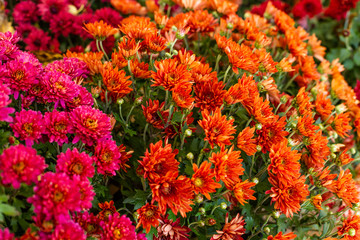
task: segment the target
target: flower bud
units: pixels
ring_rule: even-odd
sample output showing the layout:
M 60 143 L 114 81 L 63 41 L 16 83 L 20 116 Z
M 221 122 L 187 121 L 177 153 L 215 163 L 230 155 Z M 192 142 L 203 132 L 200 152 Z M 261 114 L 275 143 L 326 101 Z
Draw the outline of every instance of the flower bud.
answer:
M 351 148 L 350 151 L 352 155 L 356 153 L 356 148 Z
M 316 88 L 312 88 L 311 90 L 311 94 L 312 94 L 315 99 L 318 93 L 318 90 Z
M 176 50 L 174 50 L 172 51 L 173 55 L 178 55 L 178 51 Z
M 289 138 L 288 141 L 288 145 L 292 147 L 296 146 L 296 143 L 293 139 Z
M 259 179 L 257 178 L 253 178 L 252 181 L 253 183 L 258 184 L 259 183 Z
M 205 222 L 202 220 L 201 219 L 198 223 L 198 224 L 200 227 L 204 227 L 205 226 Z
M 198 211 L 201 215 L 205 215 L 206 211 L 205 208 L 201 207 L 201 209 L 200 207 Z
M 117 104 L 122 105 L 124 103 L 124 99 L 120 98 L 122 99 L 117 99 Z
M 265 227 L 264 230 L 265 234 L 269 235 L 270 231 L 271 231 L 269 227 Z
M 275 219 L 278 219 L 281 215 L 280 211 L 273 211 L 273 213 L 272 214 Z
M 186 129 L 185 132 L 185 136 L 190 137 L 192 134 L 192 130 L 190 129 Z
M 220 205 L 221 209 L 225 209 L 224 210 L 227 208 L 227 204 L 224 202 L 223 201 Z
M 348 109 L 345 104 L 340 104 L 336 106 L 335 109 L 336 113 L 339 114 L 344 112 L 348 110 Z
M 231 29 L 235 28 L 234 27 L 233 23 L 229 23 L 231 22 L 227 23 L 227 24 L 226 28 L 231 30 Z
M 208 226 L 212 226 L 216 224 L 216 220 L 213 218 L 208 218 L 207 220 L 206 218 L 206 223 Z
M 194 156 L 192 152 L 189 152 L 186 156 L 187 159 L 189 160 L 193 160 L 194 158 Z
M 133 217 L 134 215 L 135 220 L 138 219 L 139 215 L 137 212 L 134 212 Z
M 256 148 L 257 152 L 261 152 L 262 151 L 262 147 L 259 145 L 257 145 Z
M 283 104 L 285 104 L 288 100 L 286 95 L 284 95 L 280 98 L 280 102 Z
M 229 116 L 228 119 L 230 120 L 234 120 L 234 117 L 233 116 Z
M 140 105 L 142 103 L 143 97 L 138 97 L 137 99 L 136 97 L 135 103 L 136 105 Z
M 174 24 L 171 28 L 171 29 L 173 32 L 177 32 L 178 30 L 176 26 Z
M 195 201 L 198 203 L 202 203 L 204 199 L 202 195 L 201 194 L 197 194 L 195 197 Z
M 185 38 L 185 34 L 183 32 L 177 31 L 176 34 L 176 38 L 180 40 L 181 40 Z
M 165 57 L 170 58 L 173 56 L 169 53 L 167 51 L 165 54 Z
M 255 126 L 255 127 L 257 130 L 261 130 L 262 128 L 262 124 L 261 123 L 257 123 Z
M 354 237 L 356 234 L 356 230 L 354 228 L 350 228 L 348 232 L 349 236 Z

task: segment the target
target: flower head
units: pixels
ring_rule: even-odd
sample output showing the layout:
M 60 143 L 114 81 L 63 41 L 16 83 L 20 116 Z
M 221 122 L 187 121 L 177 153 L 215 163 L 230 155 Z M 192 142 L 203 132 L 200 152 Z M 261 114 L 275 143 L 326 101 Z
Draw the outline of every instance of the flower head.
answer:
M 209 193 L 216 192 L 216 188 L 220 188 L 221 184 L 217 183 L 213 179 L 215 175 L 210 168 L 211 167 L 211 163 L 205 161 L 199 167 L 195 164 L 193 164 L 193 167 L 194 173 L 191 179 L 193 185 L 194 191 L 196 194 L 200 193 L 204 195 L 209 201 L 211 198 Z
M 10 184 L 16 189 L 20 187 L 20 183 L 24 183 L 29 184 L 38 182 L 38 176 L 43 173 L 44 169 L 48 166 L 45 163 L 45 159 L 37 154 L 35 149 L 21 145 L 15 145 L 17 146 L 12 146 L 4 150 L 0 157 L 0 166 L 2 182 L 4 184 Z
M 341 227 L 338 227 L 338 235 L 344 237 L 341 239 L 348 240 L 359 240 L 360 238 L 360 234 L 359 236 L 360 230 L 360 218 L 358 215 L 354 215 L 350 213 L 350 214 L 343 222 Z M 355 234 L 349 234 L 351 228 Z
M 44 133 L 48 135 L 49 138 L 49 142 L 57 142 L 60 146 L 64 143 L 68 143 L 68 139 L 67 135 L 70 131 L 72 126 L 71 125 L 69 121 L 68 114 L 65 112 L 59 112 L 55 110 L 52 112 L 46 112 L 44 117 L 44 121 L 45 125 Z
M 98 217 L 100 220 L 107 221 L 110 215 L 111 215 L 117 212 L 117 211 L 114 205 L 114 203 L 112 200 L 109 202 L 105 201 L 104 203 L 100 203 L 98 204 L 101 210 L 98 215 Z
M 151 226 L 156 227 L 159 225 L 160 213 L 158 207 L 149 203 L 148 203 L 136 211 L 139 214 L 138 223 L 136 227 L 138 228 L 141 224 L 148 234 L 149 230 L 150 232 Z
M 244 239 L 240 237 L 245 233 L 246 229 L 244 228 L 245 222 L 242 216 L 241 218 L 239 214 L 229 222 L 228 218 L 228 214 L 227 213 L 225 220 L 225 224 L 222 230 L 221 231 L 217 230 L 217 234 L 213 235 L 211 239 L 212 240 L 242 240 Z
M 153 236 L 153 240 L 161 240 L 166 239 L 166 240 L 170 239 L 183 240 L 187 240 L 189 236 L 188 234 L 191 230 L 191 229 L 185 226 L 180 226 L 180 219 L 179 217 L 176 221 L 170 220 L 168 219 L 168 215 L 159 219 L 160 224 L 157 228 L 157 236 Z
M 93 36 L 94 39 L 101 41 L 103 41 L 110 36 L 111 36 L 117 33 L 118 31 L 118 30 L 105 22 L 101 20 L 98 22 L 84 24 L 84 30 Z
M 82 213 L 77 213 L 76 217 L 74 217 L 75 222 L 77 222 L 85 232 L 86 232 L 87 236 L 91 236 L 96 235 L 101 233 L 100 226 L 100 221 L 102 221 L 98 218 L 92 213 L 86 211 Z
M 73 141 L 75 143 L 80 140 L 87 145 L 91 146 L 97 141 L 101 139 L 109 137 L 110 133 L 111 126 L 109 117 L 104 113 L 97 109 L 94 109 L 88 106 L 80 106 L 73 110 L 69 113 L 71 121 L 73 126 L 73 130 L 76 135 Z
M 248 202 L 245 201 L 249 199 L 252 200 L 256 200 L 256 198 L 252 195 L 256 192 L 254 190 L 250 189 L 252 187 L 256 185 L 256 184 L 247 180 L 243 181 L 240 180 L 238 183 L 237 182 L 233 188 L 234 195 L 241 205 L 245 205 L 243 204 Z
M 271 240 L 292 240 L 296 238 L 296 236 L 293 232 L 289 233 L 288 233 L 284 235 L 282 234 L 284 233 L 280 232 L 274 236 L 271 235 L 266 239 Z
M 101 239 L 108 240 L 132 240 L 136 239 L 136 237 L 135 226 L 133 226 L 131 220 L 125 215 L 120 216 L 117 212 L 109 216 L 108 221 L 100 223 L 102 228 L 103 228 L 103 232 L 101 234 Z
M 11 114 L 15 112 L 15 109 L 11 107 L 7 107 L 11 102 L 10 97 L 9 99 L 10 91 L 10 90 L 6 85 L 2 84 L 0 86 L 0 121 L 11 122 L 13 121 L 13 118 L 8 114 Z
M 120 169 L 120 165 L 121 161 L 120 158 L 122 155 L 118 149 L 118 148 L 115 141 L 113 140 L 99 140 L 95 148 L 94 156 L 96 157 L 96 161 L 97 171 L 98 173 L 106 175 L 115 176 L 116 174 L 115 170 L 116 171 Z
M 0 229 L 0 239 L 7 240 L 14 240 L 15 235 L 14 234 L 10 232 L 8 228 L 4 228 L 6 229 Z

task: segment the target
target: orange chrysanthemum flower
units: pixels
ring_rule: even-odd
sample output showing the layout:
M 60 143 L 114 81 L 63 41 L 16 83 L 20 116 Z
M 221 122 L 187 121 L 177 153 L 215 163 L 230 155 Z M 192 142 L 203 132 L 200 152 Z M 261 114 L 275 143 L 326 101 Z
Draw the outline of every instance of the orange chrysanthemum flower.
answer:
M 274 143 L 271 148 L 269 155 L 271 162 L 268 167 L 268 171 L 277 176 L 277 178 L 289 181 L 294 178 L 300 178 L 300 165 L 299 161 L 302 155 L 296 150 L 291 150 L 291 147 L 287 147 L 287 140 L 282 140 L 284 141 Z
M 260 49 L 256 49 L 254 53 L 258 58 L 259 63 L 260 63 L 259 67 L 259 71 L 267 74 L 270 73 L 274 73 L 278 72 L 276 66 L 278 63 L 274 61 L 270 53 L 265 50 L 267 49 L 262 48 Z
M 195 164 L 193 164 L 193 167 L 194 173 L 191 179 L 193 185 L 194 191 L 196 194 L 200 193 L 204 195 L 209 201 L 211 198 L 209 193 L 211 193 L 216 192 L 216 188 L 220 188 L 221 184 L 217 183 L 213 179 L 215 175 L 210 168 L 211 167 L 211 163 L 205 161 L 199 167 Z
M 239 6 L 240 5 L 233 2 L 230 0 L 208 0 L 208 3 L 211 8 L 222 14 L 227 15 L 234 14 L 236 13 Z
M 231 145 L 231 140 L 235 138 L 232 136 L 236 131 L 233 125 L 234 119 L 228 120 L 227 121 L 226 116 L 221 116 L 221 111 L 218 107 L 211 115 L 206 108 L 202 113 L 203 119 L 198 121 L 199 125 L 204 129 L 206 136 L 204 140 L 209 142 L 209 143 L 213 149 L 215 143 L 221 147 L 225 145 Z
M 152 82 L 155 83 L 151 86 L 161 86 L 165 88 L 163 89 L 170 91 L 178 84 L 182 84 L 186 82 L 191 82 L 191 75 L 189 71 L 187 69 L 185 65 L 179 63 L 177 60 L 173 59 L 166 59 L 164 60 L 155 62 L 154 65 L 157 71 L 158 72 L 152 72 L 152 78 L 153 78 Z
M 343 240 L 360 240 L 360 216 L 359 216 L 355 214 L 354 215 L 350 212 L 349 216 L 344 220 L 342 226 L 340 227 L 338 227 L 338 234 L 340 237 L 341 235 Z M 350 229 L 353 229 L 353 231 L 351 231 L 355 234 L 350 235 Z
M 245 222 L 242 217 L 238 214 L 229 223 L 228 218 L 228 212 L 225 219 L 225 224 L 222 230 L 223 231 L 215 230 L 218 232 L 212 236 L 211 240 L 229 240 L 242 239 L 241 236 L 245 233 L 246 229 L 244 228 Z
M 277 235 L 273 236 L 272 235 L 268 236 L 267 240 L 292 240 L 296 238 L 298 236 L 292 232 L 288 233 L 284 235 L 281 235 L 284 233 L 280 232 Z
M 305 115 L 310 114 L 311 116 L 314 105 L 310 102 L 310 97 L 309 97 L 307 92 L 305 91 L 305 87 L 301 87 L 299 91 L 295 99 L 294 99 L 296 102 L 298 111 L 300 115 Z
M 344 113 L 336 114 L 336 115 L 332 123 L 331 124 L 332 128 L 336 131 L 339 136 L 343 138 L 349 135 L 346 133 L 352 129 L 352 128 L 349 123 L 350 123 L 350 112 L 348 112 Z
M 347 153 L 349 149 L 350 148 L 347 148 L 343 151 L 342 151 L 337 160 L 340 166 L 341 164 L 342 166 L 347 164 L 353 161 L 354 159 L 348 154 Z
M 254 190 L 250 189 L 252 187 L 256 185 L 256 184 L 247 180 L 243 181 L 240 180 L 238 183 L 236 183 L 232 190 L 233 190 L 235 196 L 241 205 L 243 205 L 248 202 L 245 200 L 256 200 L 256 198 L 252 195 L 256 192 Z
M 257 148 L 256 139 L 253 139 L 255 130 L 255 128 L 246 127 L 246 128 L 241 131 L 238 136 L 237 141 L 237 147 L 243 151 L 249 156 L 250 156 L 254 155 L 257 151 L 256 146 Z
M 276 65 L 278 66 L 276 66 L 279 72 L 291 72 L 295 70 L 292 67 L 292 63 L 288 61 L 290 60 L 286 58 L 284 58 Z
M 285 129 L 286 124 L 287 124 L 285 116 L 280 118 L 278 115 L 273 115 L 272 120 L 271 122 L 263 124 L 261 129 L 260 130 L 256 130 L 256 132 L 258 136 L 257 140 L 257 144 L 261 146 L 262 148 L 262 152 L 265 153 L 265 152 L 270 150 L 271 146 L 275 143 L 280 142 L 289 134 Z
M 309 37 L 308 41 L 308 45 L 309 45 L 311 49 L 312 55 L 320 61 L 323 61 L 325 56 L 326 48 L 322 46 L 321 45 L 321 41 L 317 39 L 316 35 L 314 34 L 313 34 Z
M 163 129 L 165 124 L 164 121 L 166 121 L 169 115 L 169 114 L 168 110 L 163 110 L 165 102 L 161 103 L 161 106 L 158 100 L 151 101 L 153 100 L 149 99 L 149 100 L 146 104 L 146 106 L 142 106 L 144 116 L 145 116 L 147 122 L 151 124 L 152 124 L 152 126 L 158 129 Z
M 332 184 L 333 180 L 337 177 L 337 174 L 330 174 L 331 171 L 330 170 L 328 167 L 326 167 L 316 174 L 316 178 L 315 178 L 323 187 L 327 187 L 328 185 Z M 311 175 L 310 177 L 310 181 L 314 186 L 314 180 Z
M 111 60 L 113 65 L 119 68 L 120 69 L 124 68 L 124 67 L 128 66 L 128 62 L 124 57 L 122 53 L 118 51 L 113 51 L 115 52 L 112 52 Z
M 306 137 L 310 137 L 314 135 L 319 128 L 317 125 L 314 125 L 315 121 L 311 115 L 309 114 L 306 115 L 298 117 L 297 129 L 299 133 Z
M 117 67 L 113 68 L 110 64 L 105 64 L 101 72 L 102 78 L 103 76 L 103 81 L 108 90 L 112 93 L 118 94 L 118 98 L 122 98 L 123 97 L 132 91 L 134 90 L 129 87 L 132 83 L 132 82 L 128 80 L 130 77 L 126 75 L 125 71 L 121 70 L 120 71 Z
M 125 169 L 130 167 L 130 166 L 126 164 L 132 156 L 133 151 L 126 151 L 126 148 L 124 144 L 120 144 L 122 145 L 118 146 L 118 149 L 121 155 L 120 159 L 120 163 L 119 164 L 121 169 L 122 169 L 126 172 L 128 171 Z
M 317 113 L 321 116 L 321 119 L 325 121 L 330 115 L 335 107 L 335 106 L 332 105 L 331 100 L 321 93 L 319 93 L 316 98 L 315 101 L 315 109 Z
M 147 49 L 151 52 L 160 52 L 165 49 L 166 49 L 167 40 L 160 35 L 154 34 L 150 34 L 152 35 L 147 35 L 146 34 L 144 43 Z
M 79 59 L 85 62 L 90 71 L 90 74 L 93 75 L 100 73 L 102 66 L 103 65 L 101 60 L 103 57 L 103 52 L 94 52 L 80 53 L 76 53 L 70 52 L 69 49 L 65 55 L 67 57 L 74 57 Z
M 273 16 L 276 24 L 282 32 L 286 33 L 285 32 L 294 28 L 295 22 L 291 17 L 282 11 L 277 9 L 270 3 L 268 3 L 267 7 L 265 12 L 268 13 Z M 271 13 L 272 12 L 274 13 Z
M 119 52 L 123 57 L 124 59 L 128 60 L 133 59 L 135 55 L 136 55 L 140 48 L 140 47 L 139 43 L 136 43 L 135 39 L 129 39 L 126 37 L 125 36 L 121 42 L 119 42 L 118 47 Z
M 157 34 L 157 31 L 156 24 L 150 21 L 150 18 L 140 17 L 132 15 L 132 16 L 122 20 L 121 24 L 119 26 L 119 30 L 124 34 L 131 39 L 132 38 L 138 41 L 139 40 L 144 40 L 146 36 L 150 35 Z
M 147 12 L 145 7 L 141 6 L 141 4 L 134 0 L 110 0 L 111 5 L 117 10 L 121 12 L 122 14 L 131 15 L 129 14 L 145 15 Z
M 328 141 L 327 137 L 323 136 L 322 135 L 322 131 L 318 131 L 316 134 L 308 138 L 306 142 L 305 142 L 307 146 L 306 146 L 309 152 L 309 155 L 304 154 L 302 157 L 304 161 L 308 168 L 315 168 L 313 169 L 318 170 L 322 169 L 327 158 L 330 154 L 330 150 L 328 146 Z
M 186 49 L 180 49 L 178 53 L 179 54 L 173 57 L 176 59 L 182 64 L 187 66 L 187 69 L 192 70 L 192 69 L 200 67 L 200 64 L 201 66 L 203 60 L 199 57 L 198 57 L 190 51 L 186 51 Z
M 222 180 L 228 189 L 232 189 L 235 184 L 240 180 L 239 176 L 243 175 L 244 169 L 242 166 L 242 161 L 244 161 L 240 158 L 241 152 L 239 151 L 234 151 L 232 146 L 229 150 L 221 149 L 220 153 L 213 153 L 209 159 L 209 161 L 213 163 L 215 167 L 214 169 L 216 181 Z
M 191 180 L 184 176 L 178 176 L 178 172 L 169 172 L 164 176 L 156 178 L 154 182 L 149 184 L 152 191 L 152 197 L 153 195 L 152 203 L 157 201 L 159 205 L 159 209 L 162 214 L 165 214 L 168 206 L 174 214 L 178 214 L 179 211 L 182 217 L 186 217 L 186 213 L 192 210 L 191 203 L 192 205 L 193 194 Z
M 175 158 L 175 157 L 179 150 L 172 150 L 171 144 L 167 144 L 163 147 L 163 143 L 161 139 L 156 144 L 150 143 L 150 150 L 147 149 L 144 156 L 140 162 L 139 160 L 140 166 L 138 166 L 144 170 L 144 178 L 147 178 L 151 182 L 158 178 L 165 175 L 169 172 L 177 172 L 179 163 Z
M 182 108 L 189 109 L 191 109 L 194 105 L 194 101 L 195 99 L 191 97 L 192 88 L 192 84 L 189 82 L 184 82 L 186 83 L 176 84 L 172 91 L 172 98 L 176 104 L 178 106 Z
M 217 18 L 216 20 L 212 14 L 211 14 L 206 10 L 195 10 L 197 11 L 189 12 L 190 16 L 189 23 L 188 21 L 188 25 L 190 28 L 189 33 L 197 33 L 195 32 L 205 33 L 214 32 L 215 28 L 217 25 Z
M 105 22 L 104 22 L 101 20 L 100 22 L 96 22 L 90 23 L 84 25 L 84 30 L 93 36 L 96 40 L 103 41 L 110 36 L 111 36 L 117 33 L 118 31 L 119 30 L 115 28 Z
M 131 72 L 135 78 L 143 79 L 147 79 L 151 77 L 151 73 L 149 70 L 149 64 L 144 62 L 140 62 L 135 58 L 130 61 L 130 66 Z
M 198 82 L 195 86 L 194 93 L 195 91 L 195 107 L 198 107 L 202 111 L 206 110 L 213 111 L 218 108 L 223 104 L 224 97 L 226 92 L 226 90 L 224 90 L 224 85 L 222 81 L 218 81 L 216 77 L 213 75 L 208 75 L 209 79 L 208 81 L 204 81 Z
M 102 211 L 98 213 L 97 217 L 101 220 L 106 221 L 110 215 L 111 215 L 116 212 L 117 212 L 115 206 L 114 207 L 114 203 L 112 200 L 109 202 L 105 201 L 104 203 L 99 203 L 98 205 L 102 210 Z
M 285 36 L 286 42 L 290 52 L 296 57 L 306 57 L 307 55 L 307 44 L 301 40 L 297 33 L 296 32 L 292 30 L 289 30 L 285 32 Z
M 321 204 L 323 200 L 322 201 L 322 197 L 319 193 L 318 195 L 314 196 L 311 198 L 311 202 L 318 210 L 322 210 Z
M 269 176 L 269 181 L 273 187 L 269 190 L 264 193 L 269 194 L 272 199 L 272 202 L 275 202 L 274 208 L 279 209 L 288 217 L 292 217 L 294 213 L 297 213 L 300 209 L 300 203 L 306 200 L 306 198 L 309 194 L 308 185 L 305 184 L 305 179 L 304 175 L 299 178 L 294 178 L 290 181 L 283 181 L 282 178 L 269 173 L 270 177 Z
M 136 227 L 137 229 L 141 224 L 146 231 L 147 234 L 150 231 L 151 227 L 151 226 L 156 227 L 159 225 L 160 213 L 158 207 L 149 203 L 148 203 L 136 211 L 139 215 L 138 219 L 138 223 Z
M 353 203 L 357 203 L 360 201 L 359 196 L 359 192 L 357 189 L 356 184 L 352 177 L 352 175 L 349 169 L 345 170 L 347 171 L 341 170 L 340 172 L 337 180 L 334 181 L 329 185 L 327 187 L 331 192 L 335 193 L 338 197 L 342 199 L 347 206 L 351 207 Z

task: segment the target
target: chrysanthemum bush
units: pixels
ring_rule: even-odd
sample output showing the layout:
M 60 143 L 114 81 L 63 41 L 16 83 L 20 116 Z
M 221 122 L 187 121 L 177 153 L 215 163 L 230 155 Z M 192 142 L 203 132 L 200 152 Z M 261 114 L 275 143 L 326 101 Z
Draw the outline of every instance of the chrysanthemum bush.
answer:
M 85 23 L 79 31 L 93 37 L 96 51 L 78 52 L 67 50 L 62 59 L 43 65 L 31 53 L 19 50 L 17 33 L 0 33 L 0 90 L 1 149 L 0 162 L 0 220 L 2 227 L 0 239 L 157 239 L 161 240 L 204 239 L 220 240 L 241 239 L 337 239 L 360 240 L 359 192 L 358 141 L 360 130 L 360 110 L 355 92 L 346 82 L 341 73 L 345 68 L 337 61 L 325 61 L 325 49 L 315 35 L 310 35 L 288 15 L 270 3 L 266 5 L 264 17 L 247 12 L 243 18 L 237 15 L 238 3 L 229 0 L 221 1 L 146 1 L 146 7 L 130 0 L 111 2 L 115 8 L 128 14 L 115 27 L 103 21 Z M 103 48 L 108 38 L 113 38 L 117 46 L 109 52 Z M 52 21 L 49 16 L 42 5 L 43 21 Z

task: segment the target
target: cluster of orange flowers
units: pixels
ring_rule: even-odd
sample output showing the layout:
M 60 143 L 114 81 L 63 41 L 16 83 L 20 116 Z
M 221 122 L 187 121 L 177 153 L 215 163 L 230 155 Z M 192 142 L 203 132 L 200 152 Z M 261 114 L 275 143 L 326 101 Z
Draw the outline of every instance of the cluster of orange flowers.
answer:
M 151 200 L 138 210 L 138 227 L 142 226 L 148 233 L 152 227 L 158 227 L 168 210 L 185 218 L 193 210 L 198 198 L 203 195 L 210 201 L 218 190 L 227 189 L 226 193 L 216 194 L 236 207 L 238 203 L 245 205 L 250 200 L 257 200 L 258 193 L 253 189 L 260 180 L 270 182 L 271 188 L 262 192 L 274 202 L 274 208 L 290 218 L 301 211 L 302 203 L 309 201 L 320 211 L 324 200 L 340 198 L 349 208 L 360 201 L 358 187 L 349 170 L 344 170 L 346 165 L 354 160 L 349 153 L 356 140 L 352 134 L 352 126 L 360 137 L 360 109 L 354 92 L 341 75 L 342 66 L 336 59 L 331 63 L 325 59 L 325 49 L 315 35 L 310 35 L 301 27 L 296 27 L 292 18 L 269 3 L 264 18 L 247 12 L 245 20 L 235 14 L 239 3 L 229 0 L 191 1 L 179 0 L 173 1 L 183 8 L 194 10 L 172 16 L 167 15 L 151 0 L 146 1 L 147 8 L 132 0 L 120 1 L 111 0 L 112 5 L 122 13 L 144 15 L 149 11 L 153 13 L 155 22 L 147 17 L 131 16 L 124 19 L 116 30 L 103 22 L 87 23 L 84 28 L 98 41 L 99 53 L 76 53 L 68 52 L 66 56 L 79 58 L 87 64 L 92 74 L 92 84 L 103 100 L 116 102 L 120 99 L 133 99 L 140 94 L 147 101 L 142 107 L 143 114 L 148 124 L 157 134 L 150 135 L 161 139 L 152 142 L 139 162 L 137 173 L 151 189 Z M 218 230 L 212 239 L 237 239 L 245 233 L 244 220 L 238 215 L 229 222 L 227 217 L 223 231 Z M 197 153 L 197 162 L 193 163 L 194 155 L 179 153 L 186 144 L 185 137 L 202 134 L 203 149 Z M 348 229 L 360 230 L 360 218 L 350 215 L 337 232 L 346 239 L 353 239 Z M 102 50 L 102 41 L 111 35 L 118 35 L 119 42 L 110 59 Z M 279 232 L 276 236 L 269 235 L 267 239 L 294 239 L 296 234 Z M 192 175 L 183 173 L 181 167 L 183 163 L 192 164 Z M 224 15 L 218 20 L 204 8 L 215 10 Z M 252 159 L 250 170 L 244 171 L 244 158 Z M 209 50 L 202 45 L 205 40 L 212 42 L 216 46 Z M 332 102 L 333 97 L 344 102 L 335 107 Z M 184 161 L 177 160 L 177 155 L 188 156 Z M 215 61 L 210 60 L 212 54 L 218 54 Z M 176 112 L 181 118 L 176 119 Z M 266 203 L 266 196 L 261 204 Z

